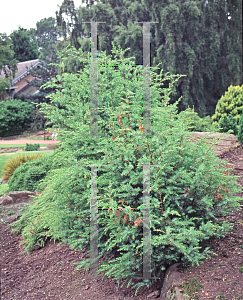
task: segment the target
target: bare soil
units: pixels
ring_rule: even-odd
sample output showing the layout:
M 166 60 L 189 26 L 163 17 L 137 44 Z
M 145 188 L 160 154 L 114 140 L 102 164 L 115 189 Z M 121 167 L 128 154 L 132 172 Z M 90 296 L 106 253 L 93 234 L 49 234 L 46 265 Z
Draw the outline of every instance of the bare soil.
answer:
M 119 288 L 116 282 L 106 276 L 102 282 L 103 271 L 97 278 L 90 277 L 89 271 L 79 270 L 74 270 L 76 266 L 72 262 L 78 262 L 84 257 L 88 257 L 85 249 L 79 251 L 72 249 L 66 244 L 58 246 L 59 241 L 54 242 L 48 239 L 43 248 L 38 246 L 34 247 L 29 257 L 24 251 L 24 246 L 20 245 L 21 235 L 10 234 L 12 228 L 8 226 L 21 216 L 19 210 L 26 203 L 18 203 L 0 208 L 0 225 L 1 277 L 1 300 L 34 299 L 52 300 L 78 299 L 95 300 L 122 299 L 145 300 L 147 295 L 156 290 L 161 290 L 163 280 L 162 278 L 148 288 L 141 287 L 135 297 L 135 290 L 124 286 Z M 189 284 L 184 284 L 182 289 L 191 295 L 191 299 L 212 299 L 243 300 L 243 208 L 223 218 L 234 224 L 233 229 L 222 238 L 218 239 L 214 238 L 207 241 L 203 245 L 209 245 L 218 256 L 213 256 L 209 259 L 205 259 L 199 266 L 181 268 L 183 280 Z M 232 174 L 242 176 L 236 180 L 243 186 L 243 147 L 239 146 L 233 150 L 223 153 L 219 157 L 226 160 L 234 165 Z M 241 192 L 238 196 L 243 196 Z
M 44 130 L 39 131 L 34 133 L 26 133 L 24 134 L 11 137 L 4 137 L 0 138 L 0 145 L 7 144 L 27 144 L 25 143 L 32 144 L 55 144 L 61 142 L 58 140 L 52 140 L 51 137 L 46 137 L 44 141 Z
M 32 144 L 55 144 L 61 142 L 57 140 L 41 140 L 25 139 L 17 139 L 15 140 L 0 140 L 0 144 L 2 145 L 6 144 L 4 145 L 11 144 L 27 144 L 25 143 Z

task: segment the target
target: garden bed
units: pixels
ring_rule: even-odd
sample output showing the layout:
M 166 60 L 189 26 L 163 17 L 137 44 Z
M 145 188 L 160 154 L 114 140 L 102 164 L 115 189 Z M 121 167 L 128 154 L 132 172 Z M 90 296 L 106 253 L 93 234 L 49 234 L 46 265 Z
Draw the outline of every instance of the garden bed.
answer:
M 1 208 L 2 221 L 7 223 L 0 223 L 1 250 L 3 262 L 2 271 L 2 299 L 6 300 L 11 299 L 78 299 L 102 300 L 109 299 L 122 299 L 145 300 L 147 295 L 153 292 L 161 289 L 163 280 L 159 280 L 148 288 L 144 287 L 138 290 L 137 296 L 134 296 L 135 290 L 124 286 L 118 289 L 115 281 L 105 277 L 103 281 L 101 280 L 103 273 L 96 279 L 90 278 L 88 271 L 76 270 L 72 263 L 80 261 L 83 257 L 87 257 L 86 249 L 78 251 L 72 249 L 66 244 L 57 247 L 58 241 L 54 242 L 48 239 L 44 247 L 42 248 L 38 246 L 34 247 L 29 257 L 23 251 L 24 247 L 19 245 L 22 237 L 15 234 L 10 234 L 11 229 L 7 225 L 16 220 L 19 210 L 25 203 L 8 206 Z M 218 254 L 218 256 L 212 256 L 211 259 L 206 259 L 198 266 L 186 269 L 182 269 L 182 277 L 185 282 L 182 288 L 192 295 L 192 299 L 212 299 L 243 300 L 243 210 L 241 209 L 229 216 L 223 217 L 234 225 L 233 229 L 223 238 L 219 239 L 211 239 L 204 244 L 210 246 L 212 250 Z M 236 180 L 243 186 L 243 167 L 241 163 L 243 156 L 243 147 L 239 146 L 233 150 L 223 153 L 219 157 L 235 165 L 231 174 L 242 176 Z M 243 193 L 237 194 L 242 197 Z

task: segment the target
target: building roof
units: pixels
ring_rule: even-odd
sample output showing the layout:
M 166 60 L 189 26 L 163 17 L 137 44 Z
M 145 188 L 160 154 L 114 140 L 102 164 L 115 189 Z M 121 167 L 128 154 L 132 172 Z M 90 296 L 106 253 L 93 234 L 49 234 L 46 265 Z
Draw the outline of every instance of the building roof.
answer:
M 33 60 L 22 62 L 17 64 L 17 70 L 15 76 L 16 77 L 12 80 L 12 84 L 15 84 L 20 80 L 26 76 L 30 72 L 27 69 L 38 66 L 39 65 L 43 62 L 38 59 L 34 60 Z M 0 78 L 5 78 L 5 74 L 2 72 L 1 71 Z

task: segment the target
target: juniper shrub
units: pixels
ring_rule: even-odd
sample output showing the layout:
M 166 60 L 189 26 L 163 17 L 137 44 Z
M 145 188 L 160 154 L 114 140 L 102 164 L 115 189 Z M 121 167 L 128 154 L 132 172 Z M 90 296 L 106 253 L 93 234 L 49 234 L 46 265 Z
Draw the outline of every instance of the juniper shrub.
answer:
M 52 104 L 59 102 L 64 109 L 59 109 L 54 105 L 42 103 L 42 110 L 55 126 L 61 127 L 62 133 L 60 147 L 55 151 L 56 158 L 66 163 L 65 167 L 50 171 L 40 185 L 42 193 L 24 215 L 15 223 L 16 231 L 21 231 L 27 251 L 37 243 L 43 245 L 46 238 L 59 239 L 77 249 L 90 248 L 91 165 L 97 165 L 98 246 L 99 257 L 117 255 L 112 260 L 101 262 L 98 272 L 105 271 L 105 275 L 110 276 L 117 280 L 125 278 L 134 286 L 151 285 L 150 281 L 146 279 L 135 285 L 132 278 L 143 275 L 143 225 L 147 227 L 143 218 L 143 165 L 150 165 L 150 224 L 151 248 L 151 277 L 158 277 L 170 264 L 180 261 L 184 263 L 198 264 L 200 260 L 213 254 L 210 248 L 202 248 L 202 242 L 214 236 L 221 237 L 232 228 L 230 224 L 219 220 L 220 217 L 230 213 L 239 206 L 239 199 L 232 195 L 239 190 L 235 178 L 229 174 L 223 174 L 219 168 L 220 164 L 224 170 L 223 161 L 216 157 L 213 150 L 204 138 L 194 144 L 188 141 L 190 132 L 187 126 L 177 114 L 177 106 L 180 99 L 174 104 L 169 104 L 172 85 L 179 80 L 181 76 L 151 72 L 151 135 L 143 134 L 141 69 L 130 65 L 130 58 L 124 58 L 124 51 L 114 47 L 113 51 L 118 58 L 113 61 L 103 53 L 99 53 L 99 87 L 100 111 L 98 121 L 100 133 L 96 136 L 90 135 L 90 116 L 88 91 L 90 83 L 89 59 L 85 60 L 80 51 L 73 50 L 72 56 L 87 63 L 87 68 L 77 74 L 64 73 L 45 85 L 56 89 L 56 92 L 48 96 Z M 89 258 L 78 263 L 77 268 L 89 268 L 90 262 Z M 161 88 L 161 83 L 168 79 L 171 83 L 168 89 Z M 118 69 L 101 66 L 114 64 L 119 65 Z M 132 67 L 135 71 L 131 74 Z

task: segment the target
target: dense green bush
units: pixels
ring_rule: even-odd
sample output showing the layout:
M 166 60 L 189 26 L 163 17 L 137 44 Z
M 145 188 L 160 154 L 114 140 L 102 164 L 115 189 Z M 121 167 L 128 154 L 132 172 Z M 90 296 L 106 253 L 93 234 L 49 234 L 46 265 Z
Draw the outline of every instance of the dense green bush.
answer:
M 52 153 L 51 155 L 43 155 L 42 157 L 26 162 L 18 167 L 14 172 L 8 183 L 9 183 L 9 190 L 12 191 L 17 191 L 28 190 L 34 192 L 34 190 L 38 190 L 38 186 L 40 181 L 41 180 L 46 176 L 47 172 L 60 166 L 61 166 L 61 162 L 59 162 L 53 161 L 54 157 Z
M 233 86 L 231 85 L 225 93 L 219 100 L 216 106 L 215 113 L 212 117 L 213 123 L 221 121 L 219 120 L 224 116 L 228 116 L 230 113 L 236 120 L 238 125 L 240 117 L 243 112 L 243 85 L 241 86 Z
M 199 117 L 197 112 L 194 111 L 194 108 L 192 109 L 188 107 L 185 111 L 180 112 L 178 115 L 184 123 L 187 124 L 188 128 L 191 132 L 216 132 L 220 129 L 219 128 L 217 124 L 213 124 L 213 122 L 210 116 L 205 116 L 207 117 L 201 118 Z
M 33 105 L 20 101 L 22 100 L 13 99 L 9 99 L 5 102 L 6 101 L 1 101 L 0 110 L 0 136 L 4 137 L 23 133 L 25 130 L 29 129 L 33 118 L 32 115 Z
M 30 131 L 34 132 L 44 129 L 46 126 L 46 122 L 51 120 L 47 120 L 42 113 L 40 113 L 39 109 L 35 106 L 39 103 L 42 103 L 47 101 L 49 100 L 45 99 L 45 93 L 44 93 L 40 91 L 38 93 L 34 94 L 30 93 L 26 94 L 23 93 L 17 96 L 16 97 L 23 102 L 29 103 L 34 105 L 34 108 L 32 112 L 33 120 L 33 121 L 30 125 Z
M 243 114 L 242 114 L 239 121 L 239 126 L 238 130 L 237 139 L 239 143 L 243 144 Z
M 32 132 L 36 132 L 36 131 L 44 129 L 45 127 L 46 122 L 48 121 L 50 121 L 45 118 L 44 119 L 43 113 L 42 115 L 37 107 L 35 107 L 32 113 L 33 115 L 33 121 L 30 125 L 30 129 Z
M 66 111 L 50 105 L 43 104 L 42 108 L 48 118 L 62 130 L 61 145 L 55 154 L 55 160 L 67 162 L 63 168 L 51 170 L 39 185 L 42 193 L 19 220 L 10 226 L 17 226 L 12 232 L 21 232 L 26 252 L 37 244 L 42 245 L 47 238 L 60 239 L 76 249 L 90 249 L 90 219 L 91 191 L 90 168 L 96 164 L 98 183 L 95 175 L 93 183 L 97 185 L 97 208 L 99 212 L 98 222 L 99 232 L 98 237 L 99 259 L 105 254 L 112 259 L 101 262 L 98 272 L 105 271 L 105 275 L 117 280 L 124 278 L 132 281 L 134 277 L 143 275 L 143 225 L 151 234 L 151 263 L 152 277 L 158 277 L 172 263 L 180 261 L 195 264 L 213 252 L 203 246 L 203 242 L 212 237 L 221 237 L 233 227 L 226 221 L 221 221 L 220 217 L 229 214 L 239 207 L 240 197 L 233 196 L 239 189 L 235 177 L 223 174 L 225 162 L 215 156 L 214 151 L 204 138 L 195 143 L 188 141 L 190 133 L 185 122 L 177 114 L 177 106 L 180 99 L 173 105 L 169 105 L 171 86 L 167 89 L 159 89 L 163 80 L 162 73 L 151 72 L 151 135 L 142 134 L 143 128 L 141 115 L 143 110 L 142 85 L 135 73 L 132 78 L 129 69 L 134 68 L 130 58 L 124 58 L 124 51 L 114 48 L 113 52 L 118 57 L 114 60 L 99 52 L 99 78 L 102 78 L 99 98 L 104 99 L 103 107 L 99 106 L 101 111 L 106 111 L 102 119 L 99 113 L 99 131 L 102 135 L 90 135 L 90 112 L 87 91 L 90 85 L 90 60 L 87 58 L 85 71 L 75 74 L 65 73 L 45 85 L 56 88 L 56 92 L 50 95 L 51 102 L 57 102 L 66 107 Z M 150 164 L 150 220 L 151 227 L 146 224 L 143 213 L 148 210 L 143 205 L 143 181 L 149 174 L 142 169 L 144 164 Z M 89 268 L 91 260 L 85 259 L 76 268 Z M 84 61 L 82 52 L 74 50 L 72 54 L 78 60 Z M 166 80 L 177 82 L 180 76 L 165 74 Z M 151 284 L 150 280 L 144 279 L 138 286 Z M 116 71 L 106 66 L 120 66 Z M 158 90 L 162 91 L 162 98 Z
M 21 154 L 13 157 L 5 163 L 3 168 L 1 177 L 4 179 L 9 179 L 13 174 L 18 167 L 22 164 L 27 162 L 27 161 L 36 159 L 43 156 L 43 154 L 35 154 L 31 153 L 33 154 Z
M 9 189 L 8 183 L 4 183 L 6 184 L 0 184 L 0 196 L 1 196 L 8 193 Z
M 25 150 L 26 151 L 35 151 L 39 149 L 40 148 L 40 144 L 30 144 L 26 143 Z
M 223 116 L 220 120 L 219 124 L 220 130 L 220 132 L 225 133 L 234 133 L 232 134 L 236 135 L 238 131 L 237 126 L 237 122 L 235 118 L 230 114 L 227 116 Z
M 9 89 L 10 91 L 11 85 L 8 78 L 0 78 L 0 101 L 5 100 L 6 93 Z

